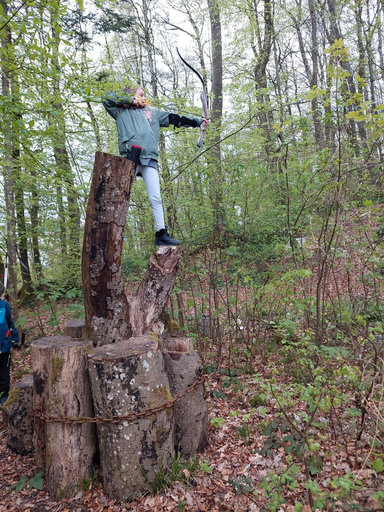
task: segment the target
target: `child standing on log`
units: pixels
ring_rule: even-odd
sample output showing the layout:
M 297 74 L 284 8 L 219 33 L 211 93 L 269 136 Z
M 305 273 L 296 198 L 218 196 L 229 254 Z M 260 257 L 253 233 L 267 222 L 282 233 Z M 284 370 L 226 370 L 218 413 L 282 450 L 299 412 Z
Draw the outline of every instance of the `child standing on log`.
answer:
M 177 127 L 185 126 L 200 127 L 204 122 L 207 127 L 210 121 L 199 117 L 187 117 L 150 107 L 146 99 L 146 94 L 141 85 L 133 88 L 125 88 L 121 94 L 108 93 L 103 102 L 104 106 L 109 114 L 113 117 L 117 126 L 120 155 L 137 163 L 136 176 L 142 176 L 145 182 L 153 213 L 156 231 L 154 242 L 156 246 L 169 245 L 180 245 L 179 241 L 170 237 L 165 224 L 160 188 L 159 175 L 157 170 L 158 164 L 158 143 L 160 127 L 167 127 L 171 124 Z M 135 157 L 135 153 L 140 156 Z
M 10 388 L 10 369 L 11 357 L 10 352 L 13 342 L 18 343 L 19 339 L 18 332 L 15 326 L 12 318 L 10 305 L 4 300 L 0 299 L 0 401 L 1 407 L 7 401 Z M 4 286 L 0 283 L 0 297 L 3 297 L 5 290 Z

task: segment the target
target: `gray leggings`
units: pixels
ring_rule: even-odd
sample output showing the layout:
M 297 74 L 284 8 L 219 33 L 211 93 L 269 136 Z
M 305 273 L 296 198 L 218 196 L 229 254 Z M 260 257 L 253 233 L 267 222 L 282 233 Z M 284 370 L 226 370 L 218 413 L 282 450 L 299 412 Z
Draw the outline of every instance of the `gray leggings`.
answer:
M 165 226 L 164 215 L 161 196 L 160 189 L 160 184 L 158 171 L 152 167 L 141 165 L 137 165 L 137 172 L 141 173 L 145 183 L 150 203 L 152 207 L 156 231 L 164 228 Z

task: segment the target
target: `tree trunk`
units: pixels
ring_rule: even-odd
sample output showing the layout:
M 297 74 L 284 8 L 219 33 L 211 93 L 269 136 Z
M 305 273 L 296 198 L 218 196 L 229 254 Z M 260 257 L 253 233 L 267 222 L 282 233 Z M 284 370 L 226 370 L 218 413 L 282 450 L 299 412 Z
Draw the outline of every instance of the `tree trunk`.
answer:
M 93 347 L 91 341 L 74 341 L 68 336 L 45 337 L 34 342 L 31 349 L 34 384 L 34 409 L 52 417 L 93 417 L 93 411 L 90 385 L 88 376 L 86 354 Z M 89 478 L 96 447 L 95 427 L 93 423 L 59 422 L 48 422 L 36 414 L 34 428 L 35 432 L 34 439 L 37 467 L 46 472 L 48 492 L 53 497 L 59 499 L 69 496 L 78 490 L 77 484 Z
M 129 305 L 124 290 L 121 272 L 121 259 L 125 225 L 131 190 L 134 177 L 134 164 L 124 158 L 97 152 L 95 158 L 94 168 L 88 203 L 84 232 L 84 238 L 82 260 L 82 272 L 86 321 L 86 326 L 95 331 L 96 343 L 105 344 L 131 337 L 132 333 L 129 320 Z
M 138 337 L 95 349 L 89 356 L 89 367 L 95 411 L 96 415 L 101 417 L 124 416 L 132 412 L 138 413 L 144 409 L 157 406 L 171 399 L 167 375 L 164 371 L 163 357 L 158 344 L 154 339 L 153 334 Z M 101 468 L 103 487 L 109 496 L 119 501 L 127 500 L 149 489 L 148 481 L 153 481 L 156 472 L 161 466 L 166 467 L 174 454 L 174 426 L 172 408 L 167 408 L 147 416 L 130 420 L 124 419 L 116 423 L 97 423 L 100 449 Z
M 35 169 L 31 169 L 31 198 L 30 211 L 31 237 L 31 242 L 33 258 L 33 263 L 35 272 L 38 280 L 42 277 L 42 267 L 40 253 L 38 232 L 39 230 L 39 196 L 38 191 L 36 185 L 36 174 Z
M 319 72 L 318 68 L 319 46 L 317 31 L 317 23 L 315 7 L 314 8 L 313 0 L 308 0 L 308 4 L 311 22 L 311 39 L 312 43 L 311 47 L 312 67 L 312 72 L 310 85 L 311 89 L 317 88 L 318 84 L 318 76 Z M 315 141 L 318 147 L 323 148 L 325 143 L 324 136 L 321 124 L 321 116 L 318 110 L 318 101 L 316 97 L 311 100 L 312 112 L 315 134 Z
M 17 275 L 15 270 L 17 263 L 17 249 L 16 220 L 14 202 L 14 188 L 13 162 L 12 130 L 5 130 L 2 151 L 3 151 L 2 160 L 3 176 L 5 195 L 6 222 L 7 226 L 6 231 L 6 242 L 8 257 L 9 258 L 8 265 L 9 276 L 8 281 L 8 289 L 11 307 L 14 320 L 17 321 L 18 317 L 17 288 Z M 13 126 L 12 109 L 7 107 L 7 102 L 11 93 L 10 88 L 10 70 L 13 58 L 11 53 L 12 43 L 12 38 L 9 24 L 4 27 L 1 40 L 2 53 L 1 64 L 2 76 L 1 80 L 2 84 L 3 106 L 3 126 Z M 0 2 L 5 17 L 8 17 L 8 5 L 6 1 L 2 0 Z
M 175 448 L 185 457 L 191 457 L 204 450 L 208 443 L 207 431 L 208 429 L 208 410 L 203 395 L 204 389 L 203 382 L 192 391 L 188 393 L 174 404 L 175 425 Z M 164 358 L 172 395 L 174 396 L 187 390 L 187 388 L 194 384 L 201 379 L 203 369 L 200 358 L 197 353 L 193 348 L 193 341 L 185 338 L 172 338 L 163 342 Z
M 64 335 L 69 336 L 74 339 L 82 339 L 86 331 L 85 321 L 82 319 L 77 319 L 69 321 L 68 321 L 66 325 L 64 327 Z
M 220 139 L 221 137 L 221 127 L 223 107 L 223 76 L 222 53 L 222 41 L 220 11 L 220 3 L 216 0 L 208 0 L 208 7 L 210 20 L 211 32 L 212 70 L 212 94 L 211 123 L 210 130 L 213 134 L 212 139 L 213 147 L 210 152 L 211 164 L 213 168 L 210 183 L 211 190 L 210 192 L 212 205 L 215 216 L 215 235 L 220 236 L 223 227 L 225 215 L 225 209 L 223 205 L 223 182 Z
M 85 324 L 96 345 L 104 345 L 142 334 L 152 329 L 155 322 L 161 318 L 169 296 L 173 288 L 182 254 L 181 246 L 163 246 L 151 255 L 146 275 L 134 296 L 127 300 L 121 273 L 121 259 L 126 219 L 134 173 L 133 163 L 123 158 L 97 152 L 96 156 L 85 224 L 82 267 L 85 310 L 86 314 Z

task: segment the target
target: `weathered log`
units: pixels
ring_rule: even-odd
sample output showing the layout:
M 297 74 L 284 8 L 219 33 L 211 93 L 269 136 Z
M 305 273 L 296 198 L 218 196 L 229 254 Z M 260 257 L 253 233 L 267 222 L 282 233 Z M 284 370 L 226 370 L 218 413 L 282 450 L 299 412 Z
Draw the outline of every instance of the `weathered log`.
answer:
M 87 337 L 92 336 L 95 345 L 104 345 L 148 332 L 162 315 L 175 281 L 182 254 L 181 246 L 161 247 L 151 256 L 146 274 L 135 295 L 127 300 L 121 273 L 121 259 L 126 219 L 134 173 L 133 163 L 123 158 L 99 152 L 96 154 L 85 224 L 82 260 L 82 276 L 86 317 Z
M 87 209 L 85 225 L 82 258 L 82 279 L 84 292 L 85 320 L 86 326 L 95 332 L 95 343 L 104 344 L 130 337 L 129 307 L 121 274 L 121 259 L 126 219 L 132 185 L 134 177 L 134 163 L 124 158 L 98 152 L 96 152 L 93 174 Z
M 171 399 L 168 380 L 163 367 L 163 357 L 158 344 L 153 335 L 145 335 L 94 349 L 89 355 L 89 368 L 96 416 L 106 417 L 123 416 L 157 406 Z M 172 408 L 167 408 L 143 417 L 138 417 L 131 420 L 124 419 L 117 423 L 97 423 L 100 451 L 101 471 L 103 487 L 110 497 L 120 501 L 130 499 L 149 488 L 147 480 L 153 481 L 156 472 L 160 466 L 166 467 L 174 454 L 174 433 Z
M 208 409 L 203 396 L 204 390 L 203 382 L 175 403 L 174 407 L 175 427 L 175 449 L 184 456 L 189 457 L 204 450 L 208 443 Z M 184 392 L 191 386 L 201 379 L 203 369 L 200 358 L 194 349 L 192 340 L 185 338 L 172 338 L 163 341 L 163 350 L 165 363 L 170 385 L 171 392 L 173 396 Z
M 2 410 L 4 419 L 8 427 L 8 432 L 7 447 L 13 451 L 21 455 L 25 455 L 33 452 L 33 426 L 34 420 L 32 412 L 33 402 L 33 375 L 25 375 L 22 380 L 13 385 L 10 391 L 8 399 Z
M 68 321 L 64 327 L 64 335 L 69 336 L 74 339 L 82 339 L 86 331 L 85 320 L 83 319 L 77 319 L 69 321 Z
M 34 409 L 50 417 L 64 418 L 93 417 L 93 409 L 86 354 L 93 346 L 92 341 L 75 341 L 66 336 L 45 337 L 34 342 L 31 347 L 34 388 Z M 96 449 L 96 431 L 94 423 L 56 422 L 49 422 L 37 414 L 35 418 L 34 431 L 34 441 L 37 467 L 46 472 L 48 493 L 58 499 L 69 496 L 78 490 L 78 484 L 89 477 Z
M 182 248 L 179 246 L 161 246 L 158 250 L 151 255 L 146 273 L 135 294 L 128 299 L 130 303 L 130 320 L 133 335 L 139 335 L 152 330 L 153 325 L 161 318 L 168 300 L 169 296 L 173 289 L 179 266 L 182 256 Z

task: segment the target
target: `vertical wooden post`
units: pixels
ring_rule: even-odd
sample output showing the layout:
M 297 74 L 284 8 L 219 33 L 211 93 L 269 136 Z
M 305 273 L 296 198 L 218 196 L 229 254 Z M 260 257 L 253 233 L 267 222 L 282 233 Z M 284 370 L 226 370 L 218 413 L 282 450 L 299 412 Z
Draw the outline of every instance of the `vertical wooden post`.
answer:
M 93 175 L 86 216 L 82 260 L 82 274 L 86 317 L 85 321 L 87 337 L 91 337 L 96 345 L 105 345 L 150 331 L 155 323 L 161 316 L 174 285 L 183 249 L 179 246 L 163 246 L 151 255 L 146 274 L 137 291 L 132 297 L 126 298 L 121 270 L 121 262 L 124 237 L 124 230 L 132 185 L 134 177 L 134 166 L 132 162 L 120 157 L 98 152 L 96 154 Z
M 90 384 L 87 367 L 86 353 L 94 347 L 91 341 L 75 341 L 66 336 L 45 337 L 34 342 L 31 347 L 34 387 L 33 402 L 35 410 L 51 417 L 64 418 L 93 417 L 93 409 Z M 34 431 L 34 441 L 37 467 L 46 472 L 48 492 L 52 496 L 59 499 L 69 496 L 78 490 L 77 484 L 89 478 L 96 449 L 95 425 L 91 423 L 59 422 L 47 422 L 37 414 L 35 418 Z
M 174 406 L 175 428 L 175 449 L 186 457 L 190 457 L 204 450 L 208 443 L 208 409 L 204 399 L 204 387 L 202 382 L 194 389 L 183 396 Z M 174 396 L 185 391 L 201 379 L 203 370 L 200 358 L 197 352 L 193 347 L 192 339 L 177 337 L 163 340 L 163 350 L 165 365 L 170 384 L 171 392 Z
M 93 175 L 89 197 L 85 225 L 82 258 L 82 274 L 86 320 L 86 327 L 94 331 L 98 344 L 106 344 L 131 336 L 129 317 L 129 306 L 125 292 L 121 272 L 121 259 L 124 236 L 124 231 L 131 190 L 134 177 L 134 164 L 127 159 L 100 152 L 96 152 Z

